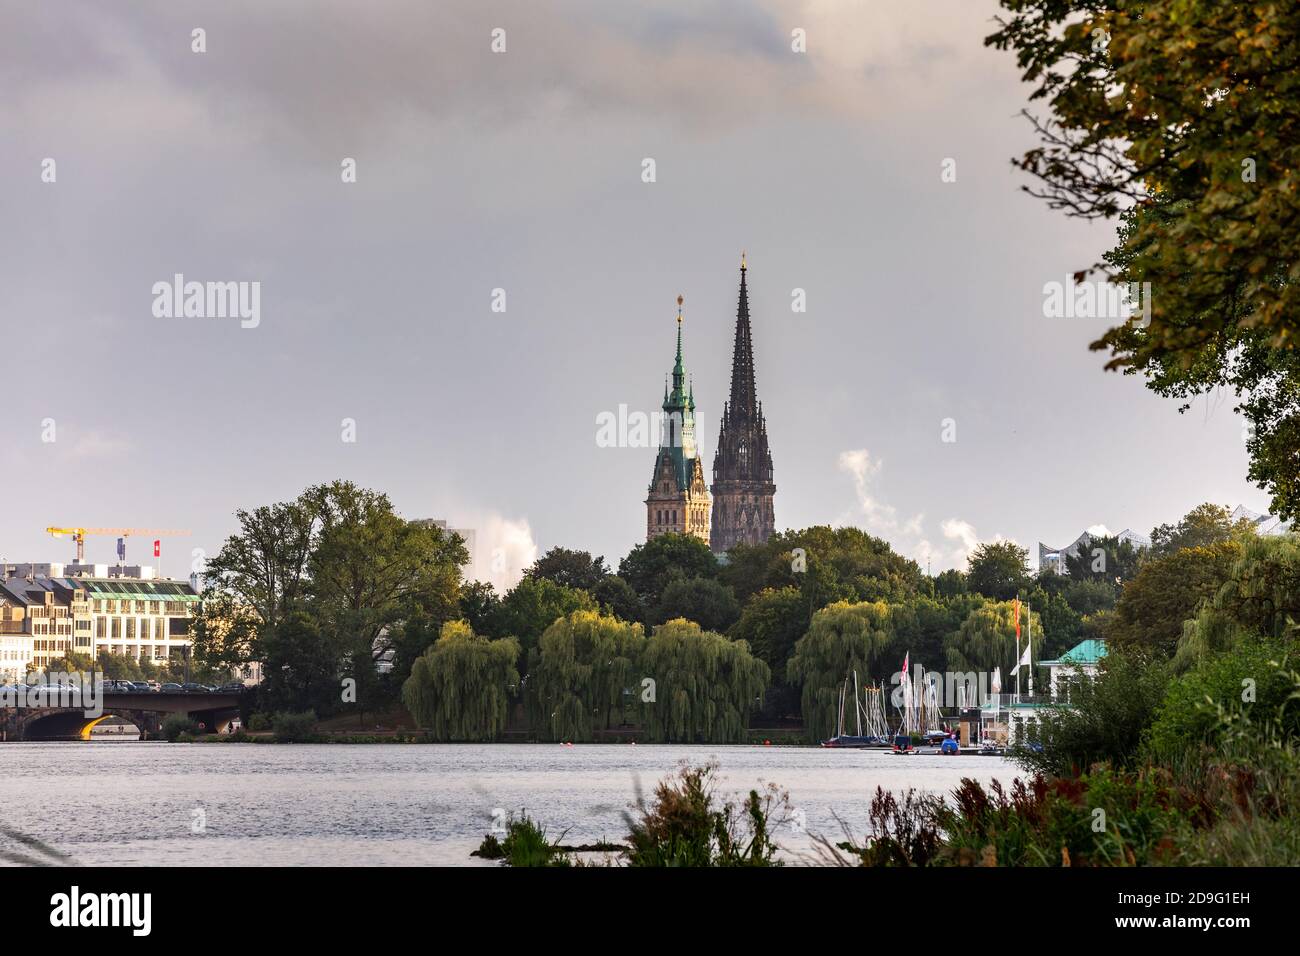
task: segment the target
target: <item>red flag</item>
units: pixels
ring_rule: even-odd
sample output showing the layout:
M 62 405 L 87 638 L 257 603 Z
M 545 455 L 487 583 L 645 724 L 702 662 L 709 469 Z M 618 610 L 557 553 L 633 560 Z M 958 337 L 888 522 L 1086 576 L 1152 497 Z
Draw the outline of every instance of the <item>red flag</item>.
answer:
M 1017 643 L 1021 635 L 1020 619 L 1020 606 L 1018 597 L 1017 597 L 1014 604 L 1015 622 L 1015 632 Z
M 153 555 L 156 558 L 160 557 L 160 546 L 161 544 L 160 539 L 155 539 L 153 547 L 154 547 Z

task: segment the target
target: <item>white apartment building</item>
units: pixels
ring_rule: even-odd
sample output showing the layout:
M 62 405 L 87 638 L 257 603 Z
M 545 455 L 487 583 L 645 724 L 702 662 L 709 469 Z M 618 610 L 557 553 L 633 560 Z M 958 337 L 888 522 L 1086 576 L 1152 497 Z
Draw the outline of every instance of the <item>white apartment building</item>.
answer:
M 191 624 L 200 598 L 189 582 L 163 579 L 149 580 L 134 578 L 79 578 L 76 582 L 84 588 L 89 605 L 88 613 L 93 622 L 93 643 L 95 656 L 105 653 L 124 655 L 158 664 L 183 657 L 191 643 Z
M 190 582 L 153 578 L 153 568 L 113 568 L 108 575 L 80 576 L 48 576 L 31 573 L 46 566 L 21 565 L 5 568 L 8 575 L 0 586 L 0 674 L 8 675 L 6 679 L 20 679 L 30 670 L 54 667 L 69 653 L 80 653 L 95 659 L 106 652 L 159 663 L 183 658 L 191 644 L 191 625 L 200 597 Z M 101 571 L 99 566 L 68 566 L 76 570 Z M 64 571 L 64 566 L 47 566 L 51 570 Z

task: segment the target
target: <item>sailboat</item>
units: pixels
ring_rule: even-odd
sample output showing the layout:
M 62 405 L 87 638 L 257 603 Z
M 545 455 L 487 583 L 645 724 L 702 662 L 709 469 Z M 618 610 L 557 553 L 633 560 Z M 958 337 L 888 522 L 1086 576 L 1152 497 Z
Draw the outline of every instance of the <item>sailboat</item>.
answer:
M 852 673 L 854 713 L 856 734 L 845 734 L 845 707 L 848 694 L 849 675 L 845 677 L 840 693 L 837 732 L 832 738 L 821 742 L 822 747 L 859 749 L 888 746 L 888 730 L 885 720 L 883 705 L 883 685 L 879 688 L 868 687 L 863 692 L 859 685 L 857 673 L 855 669 Z M 868 733 L 863 734 L 863 719 L 865 715 Z

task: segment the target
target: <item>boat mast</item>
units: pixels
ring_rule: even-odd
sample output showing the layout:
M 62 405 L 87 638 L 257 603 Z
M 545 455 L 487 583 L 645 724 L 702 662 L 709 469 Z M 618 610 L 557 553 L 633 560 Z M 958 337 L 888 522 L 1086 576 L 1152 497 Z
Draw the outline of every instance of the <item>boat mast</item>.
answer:
M 855 713 L 857 732 L 858 737 L 862 737 L 861 716 L 861 708 L 858 679 L 856 668 L 853 673 L 855 693 L 854 697 L 855 701 Z

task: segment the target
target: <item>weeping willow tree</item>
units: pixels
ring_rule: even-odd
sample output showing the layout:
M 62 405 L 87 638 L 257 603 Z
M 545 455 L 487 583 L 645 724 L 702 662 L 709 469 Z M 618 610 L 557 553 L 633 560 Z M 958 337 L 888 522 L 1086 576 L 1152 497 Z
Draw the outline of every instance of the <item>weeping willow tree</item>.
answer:
M 643 680 L 648 677 L 654 684 L 636 684 L 647 739 L 654 742 L 743 742 L 750 713 L 758 704 L 770 678 L 769 665 L 753 656 L 746 641 L 732 641 L 718 634 L 702 630 L 699 625 L 679 617 L 655 628 L 653 635 L 645 643 L 640 669 Z
M 581 610 L 555 621 L 540 638 L 540 658 L 529 674 L 530 693 L 540 718 L 534 725 L 541 736 L 554 740 L 590 741 L 596 727 L 610 728 L 616 717 L 622 723 L 628 695 L 634 692 L 639 695 L 640 676 L 637 672 L 637 665 L 646 641 L 641 625 L 622 621 L 612 616 L 593 611 Z
M 1008 693 L 1015 685 L 1009 671 L 1017 664 L 1014 601 L 990 601 L 971 611 L 958 629 L 947 641 L 947 666 L 950 671 L 991 674 L 995 668 L 1000 668 L 1002 693 Z M 1041 621 L 1037 613 L 1032 613 L 1032 627 L 1023 602 L 1020 609 L 1021 633 L 1019 647 L 1022 654 L 1031 634 L 1033 644 L 1032 659 L 1036 666 L 1040 659 L 1044 636 Z M 1028 692 L 1028 673 L 1021 672 L 1021 692 Z
M 841 690 L 846 676 L 856 670 L 863 681 L 868 681 L 880 671 L 883 654 L 892 634 L 891 607 L 883 602 L 838 602 L 820 610 L 813 617 L 807 633 L 796 643 L 787 667 L 790 682 L 802 685 L 801 700 L 806 734 L 812 743 L 835 735 L 837 729 Z
M 512 638 L 492 640 L 475 635 L 469 625 L 461 620 L 444 624 L 439 637 L 413 664 L 411 674 L 402 687 L 402 701 L 419 726 L 441 741 L 483 741 L 495 739 L 506 726 L 509 700 L 521 681 L 516 666 L 520 651 L 519 643 Z
M 1255 538 L 1245 543 L 1241 555 L 1232 565 L 1229 576 L 1209 603 L 1200 609 L 1196 617 L 1184 624 L 1183 634 L 1178 643 L 1174 663 L 1176 672 L 1185 671 L 1207 656 L 1230 649 L 1245 637 L 1254 636 L 1292 641 L 1300 636 L 1300 537 L 1290 534 Z

